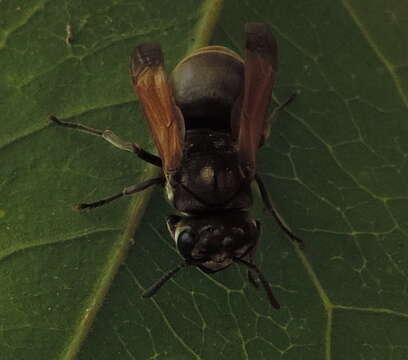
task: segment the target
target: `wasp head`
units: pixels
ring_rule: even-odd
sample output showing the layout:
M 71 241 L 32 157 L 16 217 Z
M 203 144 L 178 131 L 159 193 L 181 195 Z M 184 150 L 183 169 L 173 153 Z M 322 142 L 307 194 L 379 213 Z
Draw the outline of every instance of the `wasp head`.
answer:
M 182 217 L 173 215 L 167 218 L 167 225 L 179 251 L 186 261 L 197 266 L 206 273 L 213 273 L 226 268 L 233 263 L 235 259 L 244 257 L 250 250 L 254 248 L 258 241 L 260 233 L 260 226 L 259 222 L 249 217 L 248 213 L 243 211 L 231 211 L 225 212 Z

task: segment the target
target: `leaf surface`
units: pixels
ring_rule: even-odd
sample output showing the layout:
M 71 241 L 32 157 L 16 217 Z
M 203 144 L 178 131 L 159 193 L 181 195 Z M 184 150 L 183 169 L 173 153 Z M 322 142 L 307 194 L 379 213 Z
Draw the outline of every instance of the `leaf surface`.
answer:
M 361 0 L 335 1 L 225 1 L 222 12 L 217 14 L 221 1 L 154 1 L 113 1 L 86 2 L 8 1 L 0 2 L 0 114 L 0 192 L 0 320 L 1 328 L 0 347 L 1 359 L 268 359 L 408 359 L 408 281 L 407 218 L 408 90 L 408 8 L 400 1 Z M 307 243 L 304 254 L 290 243 L 257 201 L 253 211 L 263 224 L 263 236 L 257 259 L 283 307 L 274 312 L 263 293 L 246 284 L 246 271 L 235 266 L 209 277 L 190 267 L 166 284 L 152 300 L 140 299 L 141 292 L 181 260 L 164 225 L 164 216 L 173 213 L 158 189 L 149 202 L 149 193 L 118 201 L 94 211 L 79 213 L 70 208 L 78 202 L 91 201 L 119 192 L 123 187 L 154 176 L 156 170 L 97 138 L 53 126 L 46 121 L 48 114 L 102 129 L 109 128 L 122 137 L 154 149 L 130 85 L 127 61 L 134 46 L 144 41 L 161 41 L 169 70 L 196 44 L 205 44 L 215 26 L 212 42 L 242 52 L 245 22 L 268 22 L 279 40 L 280 64 L 274 96 L 279 103 L 296 90 L 299 94 L 294 102 L 280 115 L 265 146 L 259 152 L 259 171 L 283 220 Z M 67 24 L 72 27 L 72 44 L 67 43 Z

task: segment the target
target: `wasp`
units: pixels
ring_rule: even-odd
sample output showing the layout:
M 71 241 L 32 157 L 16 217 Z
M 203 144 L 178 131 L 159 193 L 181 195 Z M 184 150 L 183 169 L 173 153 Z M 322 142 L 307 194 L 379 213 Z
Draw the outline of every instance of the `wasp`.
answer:
M 249 214 L 252 203 L 251 184 L 256 183 L 265 206 L 288 237 L 302 245 L 302 240 L 292 233 L 283 222 L 271 202 L 265 186 L 256 169 L 256 154 L 268 135 L 270 122 L 267 113 L 278 65 L 278 50 L 277 41 L 267 25 L 262 23 L 252 23 L 245 26 L 245 55 L 243 60 L 236 52 L 222 46 L 207 46 L 197 50 L 180 61 L 168 78 L 165 70 L 163 53 L 160 44 L 151 42 L 138 45 L 131 56 L 130 72 L 134 91 L 138 97 L 158 152 L 158 156 L 143 149 L 137 144 L 124 141 L 110 130 L 101 130 L 74 123 L 64 122 L 53 116 L 49 117 L 55 124 L 101 137 L 116 147 L 134 153 L 141 159 L 162 169 L 160 176 L 126 188 L 118 194 L 90 203 L 78 204 L 78 209 L 95 208 L 127 195 L 134 194 L 155 185 L 163 186 L 168 199 L 178 213 L 166 218 L 167 227 L 183 260 L 179 265 L 166 274 L 144 293 L 145 298 L 155 294 L 161 286 L 185 266 L 195 266 L 207 273 L 213 273 L 225 269 L 235 262 L 247 266 L 249 282 L 256 286 L 262 285 L 272 306 L 276 308 L 280 307 L 267 280 L 254 261 L 261 231 L 261 223 Z M 292 95 L 272 112 L 272 118 L 293 99 Z

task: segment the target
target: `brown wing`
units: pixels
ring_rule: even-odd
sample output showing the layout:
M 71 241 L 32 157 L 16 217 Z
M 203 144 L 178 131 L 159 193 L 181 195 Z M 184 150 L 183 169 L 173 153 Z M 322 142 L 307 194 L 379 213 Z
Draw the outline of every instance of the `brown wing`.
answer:
M 164 169 L 166 172 L 174 170 L 179 167 L 181 160 L 183 147 L 184 129 L 184 122 L 183 117 L 173 98 L 172 89 L 168 81 L 164 66 L 163 54 L 160 45 L 155 43 L 145 43 L 137 47 L 134 51 L 131 61 L 131 73 L 134 91 L 138 96 L 148 122 L 150 130 L 159 154 L 162 160 Z
M 271 95 L 277 69 L 277 43 L 275 38 L 266 24 L 252 23 L 245 26 L 246 40 L 245 73 L 244 91 L 240 101 L 237 115 L 232 118 L 233 133 L 236 138 L 240 160 L 246 165 L 253 169 L 255 168 L 256 158 L 257 151 L 266 133 L 266 115 Z

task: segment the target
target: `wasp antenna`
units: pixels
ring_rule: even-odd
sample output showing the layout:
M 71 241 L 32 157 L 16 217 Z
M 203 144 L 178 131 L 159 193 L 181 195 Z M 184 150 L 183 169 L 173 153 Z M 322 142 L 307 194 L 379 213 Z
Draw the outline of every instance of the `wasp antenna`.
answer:
M 188 265 L 188 263 L 187 262 L 183 262 L 156 281 L 153 285 L 142 294 L 142 297 L 146 298 L 154 296 L 161 287 L 170 279 L 182 268 Z
M 272 289 L 269 283 L 264 276 L 260 270 L 255 264 L 251 263 L 239 258 L 234 258 L 235 261 L 239 263 L 243 264 L 252 270 L 256 272 L 264 288 L 268 298 L 272 306 L 277 309 L 280 309 L 280 305 L 277 300 L 273 294 Z

